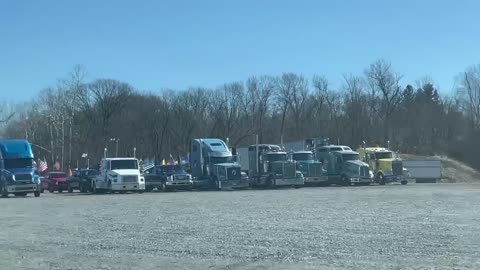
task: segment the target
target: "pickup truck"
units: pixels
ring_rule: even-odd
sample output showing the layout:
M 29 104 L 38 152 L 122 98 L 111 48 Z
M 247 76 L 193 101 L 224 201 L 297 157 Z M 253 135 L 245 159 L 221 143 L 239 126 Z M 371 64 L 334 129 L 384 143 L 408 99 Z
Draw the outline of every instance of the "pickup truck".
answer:
M 144 174 L 145 179 L 146 191 L 151 191 L 155 188 L 164 192 L 178 189 L 182 189 L 191 190 L 193 187 L 193 183 L 192 176 L 185 171 L 181 165 L 159 165 L 147 170 Z
M 71 193 L 75 190 L 78 190 L 83 193 L 88 192 L 90 192 L 92 188 L 92 181 L 98 174 L 99 176 L 99 172 L 98 170 L 90 169 L 82 169 L 74 172 L 74 174 L 66 179 L 68 192 Z
M 66 174 L 63 172 L 49 172 L 46 177 L 42 182 L 42 189 L 48 189 L 51 194 L 55 191 L 59 191 L 57 192 L 61 193 L 65 190 L 67 190 Z

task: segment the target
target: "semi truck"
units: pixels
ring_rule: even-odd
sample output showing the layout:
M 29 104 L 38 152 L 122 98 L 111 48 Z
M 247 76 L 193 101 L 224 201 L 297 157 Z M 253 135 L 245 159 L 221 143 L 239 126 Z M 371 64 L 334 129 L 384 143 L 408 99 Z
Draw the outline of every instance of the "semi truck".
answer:
M 296 161 L 297 165 L 297 170 L 302 172 L 304 179 L 305 185 L 315 186 L 316 185 L 326 185 L 328 182 L 328 178 L 325 171 L 324 171 L 322 163 L 316 160 L 312 151 L 296 151 L 292 153 L 292 160 Z
M 304 178 L 301 172 L 297 170 L 297 165 L 296 161 L 290 160 L 288 158 L 288 154 L 280 146 L 271 144 L 255 144 L 248 147 L 248 159 L 249 167 L 248 165 L 249 176 L 251 180 L 251 185 L 255 187 L 263 187 L 270 188 L 282 186 L 292 186 L 296 188 L 302 187 L 304 184 Z
M 29 193 L 33 193 L 35 197 L 40 197 L 40 178 L 33 165 L 33 161 L 34 157 L 30 143 L 26 140 L 0 140 L 0 193 L 2 197 L 6 197 L 10 194 L 14 194 L 16 196 L 25 196 Z
M 382 147 L 362 147 L 357 150 L 360 154 L 361 159 L 365 162 L 368 163 L 374 174 L 375 182 L 381 185 L 385 185 L 387 183 L 395 182 L 399 182 L 403 185 L 408 184 L 408 170 L 403 167 L 403 161 L 392 151 Z
M 246 173 L 241 171 L 241 167 L 236 158 L 225 142 L 223 140 L 216 138 L 205 138 L 201 139 L 193 139 L 190 148 L 190 173 L 193 178 L 194 188 L 205 188 L 219 190 L 230 188 L 235 188 L 240 189 L 249 187 L 249 179 Z
M 328 181 L 329 184 L 334 184 L 348 186 L 352 184 L 359 185 L 370 185 L 373 181 L 373 173 L 369 169 L 368 164 L 360 160 L 360 154 L 351 150 L 341 150 L 339 151 L 333 151 L 329 152 L 325 159 L 325 164 L 327 169 Z

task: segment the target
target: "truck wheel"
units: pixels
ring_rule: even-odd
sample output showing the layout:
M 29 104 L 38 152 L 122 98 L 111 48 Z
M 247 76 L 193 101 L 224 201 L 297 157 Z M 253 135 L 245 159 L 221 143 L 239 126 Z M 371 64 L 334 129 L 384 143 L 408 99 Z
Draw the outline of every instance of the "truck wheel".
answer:
M 269 188 L 273 188 L 274 186 L 274 184 L 275 180 L 273 176 L 269 176 L 266 181 L 265 184 L 266 187 Z
M 68 189 L 68 193 L 73 193 L 73 190 L 69 184 Z
M 344 186 L 350 186 L 351 184 L 350 180 L 344 175 L 341 177 L 341 184 Z
M 61 193 L 63 192 L 63 189 L 59 188 L 58 192 Z
M 50 193 L 54 193 L 54 191 L 53 187 L 49 187 L 49 191 Z
M 162 192 L 167 192 L 167 190 L 168 192 L 167 187 L 165 182 L 162 182 L 161 189 Z
M 98 191 L 96 187 L 96 183 L 94 182 L 92 182 L 92 189 L 91 190 L 93 194 L 98 194 Z
M 1 187 L 1 197 L 5 198 L 8 197 L 8 193 L 7 188 L 5 184 L 4 183 Z
M 380 174 L 377 174 L 376 181 L 379 185 L 385 185 L 385 179 L 383 174 L 382 173 L 378 173 Z
M 402 183 L 400 184 L 405 185 L 409 182 L 405 180 L 403 181 L 400 182 Z
M 44 193 L 44 188 L 41 188 L 40 191 L 40 193 Z
M 39 191 L 35 191 L 34 194 L 35 197 L 40 197 L 40 193 L 42 192 Z
M 153 189 L 153 187 L 146 187 L 145 190 L 147 192 L 151 192 Z

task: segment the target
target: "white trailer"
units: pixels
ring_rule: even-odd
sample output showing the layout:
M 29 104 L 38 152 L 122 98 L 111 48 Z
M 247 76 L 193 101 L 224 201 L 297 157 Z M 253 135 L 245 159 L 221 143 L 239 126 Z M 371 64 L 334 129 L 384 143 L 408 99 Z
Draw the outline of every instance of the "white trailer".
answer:
M 415 179 L 417 183 L 426 182 L 431 182 L 435 183 L 441 179 L 441 175 L 442 165 L 440 160 L 403 160 L 403 166 L 409 171 L 411 179 Z

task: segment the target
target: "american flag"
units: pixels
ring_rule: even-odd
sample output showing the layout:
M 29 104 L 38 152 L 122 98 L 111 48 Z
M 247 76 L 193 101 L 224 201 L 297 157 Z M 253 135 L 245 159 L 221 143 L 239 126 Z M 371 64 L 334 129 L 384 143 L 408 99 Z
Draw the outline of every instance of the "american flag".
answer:
M 46 163 L 45 158 L 43 161 L 39 159 L 38 164 L 38 171 L 41 173 L 47 170 L 48 168 L 47 161 Z

